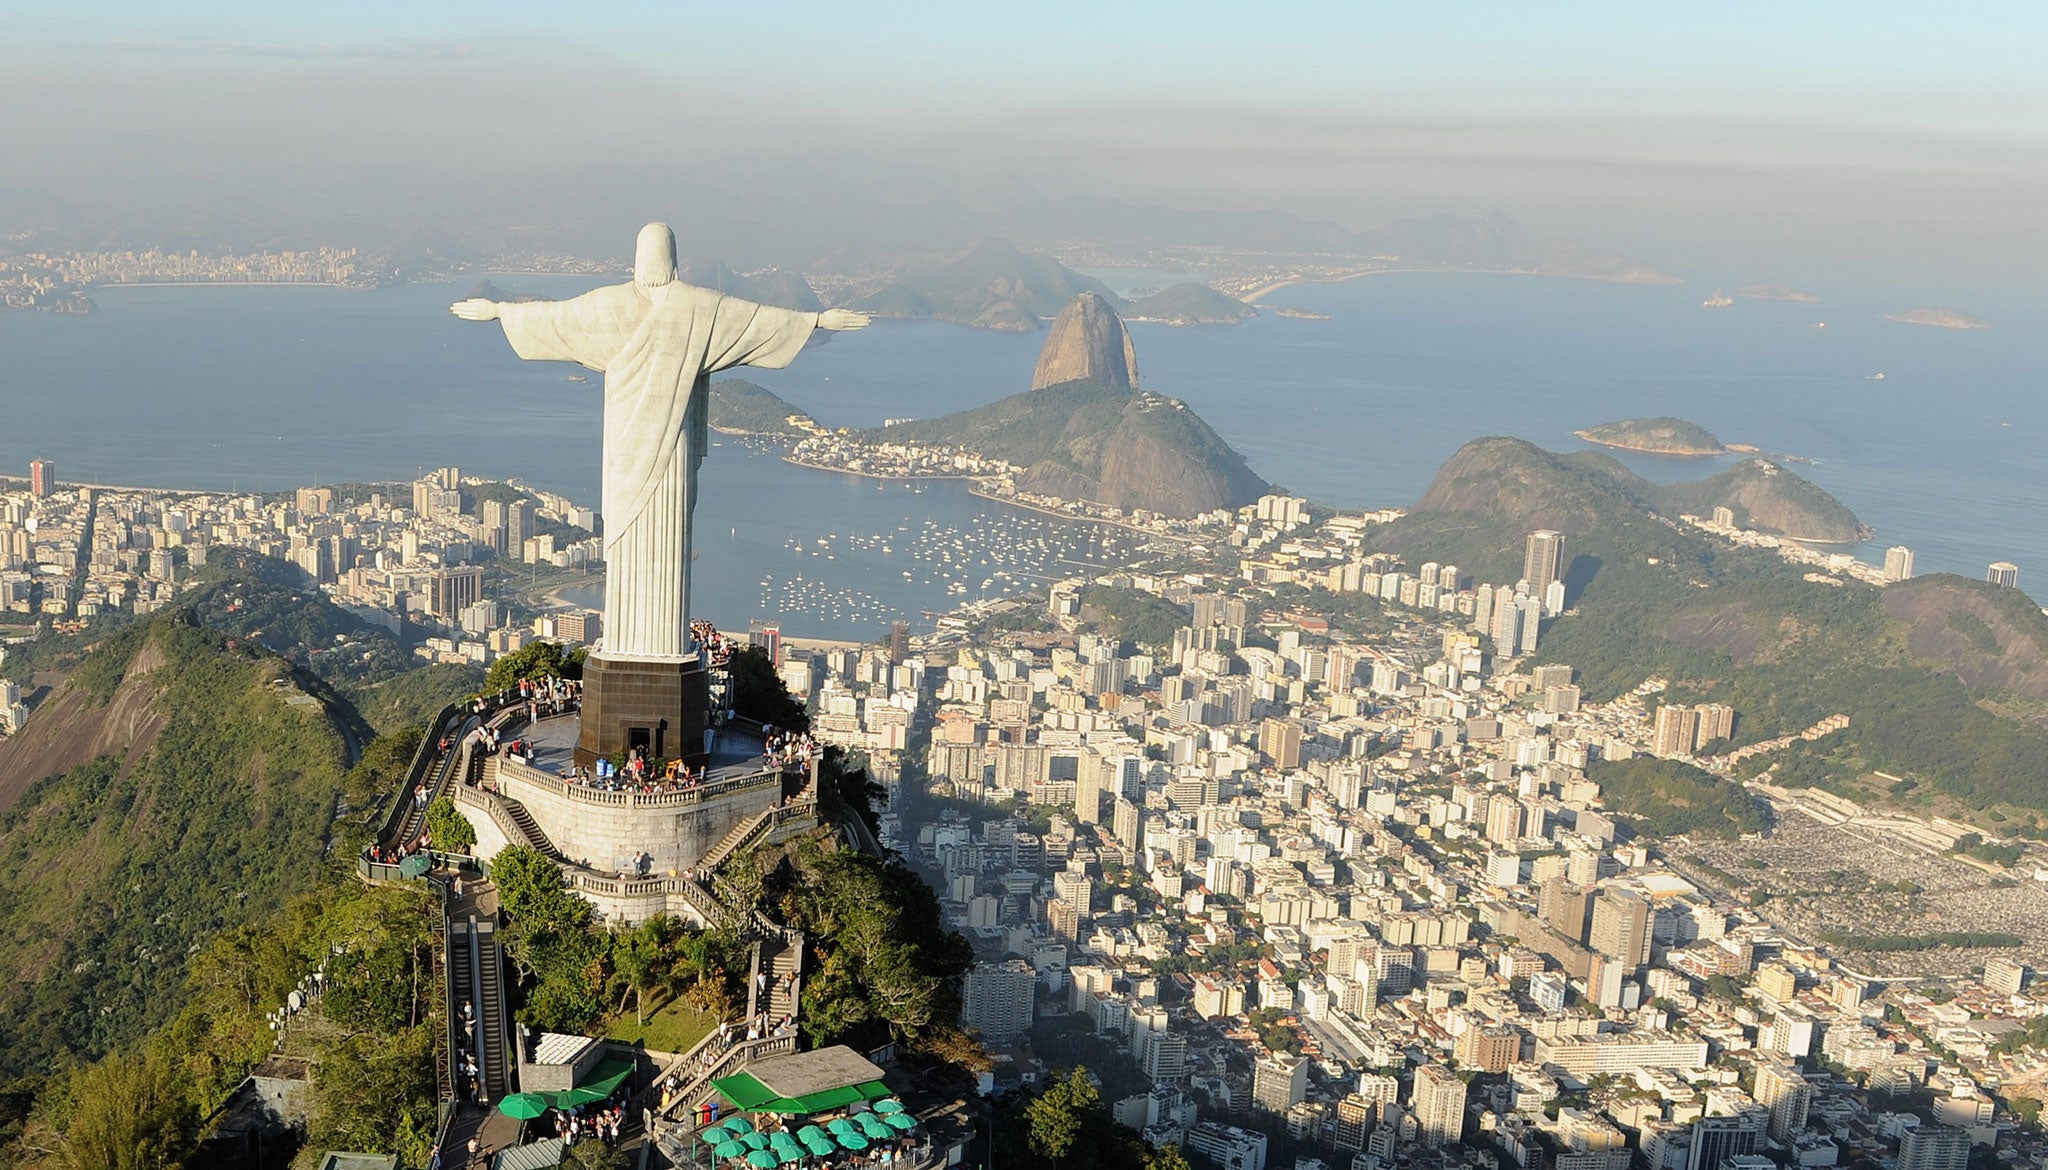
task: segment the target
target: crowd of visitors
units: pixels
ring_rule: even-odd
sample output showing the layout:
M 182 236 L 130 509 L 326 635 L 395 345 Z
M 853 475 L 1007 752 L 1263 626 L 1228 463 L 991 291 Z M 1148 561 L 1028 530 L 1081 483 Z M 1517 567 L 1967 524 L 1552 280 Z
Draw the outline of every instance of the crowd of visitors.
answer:
M 721 669 L 727 666 L 740 645 L 737 641 L 720 632 L 712 622 L 701 618 L 690 623 L 692 637 L 702 649 L 707 665 L 714 669 Z
M 681 759 L 658 760 L 650 758 L 643 749 L 633 749 L 622 762 L 600 757 L 591 767 L 578 766 L 562 769 L 557 775 L 571 782 L 597 789 L 651 794 L 686 791 L 699 787 L 709 778 L 709 766 L 693 768 Z

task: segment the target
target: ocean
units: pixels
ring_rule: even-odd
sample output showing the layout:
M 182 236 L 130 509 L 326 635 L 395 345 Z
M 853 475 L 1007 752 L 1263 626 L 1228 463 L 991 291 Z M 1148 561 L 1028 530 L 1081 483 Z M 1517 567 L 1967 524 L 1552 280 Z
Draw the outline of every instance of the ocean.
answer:
M 1340 507 L 1407 506 L 1460 443 L 1484 434 L 1515 434 L 1559 451 L 1583 448 L 1571 431 L 1618 418 L 1668 414 L 1695 420 L 1729 441 L 1803 459 L 1795 468 L 1847 503 L 1877 533 L 1864 559 L 1897 542 L 1915 548 L 1918 569 L 1981 576 L 1989 560 L 2016 561 L 2025 587 L 2048 568 L 2048 304 L 2018 300 L 1966 305 L 1996 327 L 1968 333 L 1885 322 L 1881 313 L 1915 304 L 1911 296 L 1871 294 L 1810 305 L 1742 300 L 1724 311 L 1701 308 L 1701 287 L 1644 288 L 1530 277 L 1415 272 L 1283 289 L 1265 302 L 1328 314 L 1324 321 L 1265 316 L 1238 326 L 1195 329 L 1131 325 L 1143 385 L 1187 400 L 1271 482 Z M 62 480 L 241 490 L 412 476 L 445 463 L 597 501 L 599 430 L 598 384 L 569 382 L 576 368 L 516 360 L 496 327 L 458 322 L 445 311 L 470 282 L 368 291 L 315 287 L 101 289 L 97 315 L 0 314 L 0 466 L 23 474 L 30 458 L 52 458 Z M 1104 554 L 1089 529 L 976 499 L 959 483 L 889 484 L 789 466 L 734 439 L 721 439 L 704 468 L 696 577 L 702 611 L 727 624 L 777 616 L 791 633 L 860 638 L 977 596 L 1020 588 Z M 813 348 L 788 371 L 741 371 L 832 425 L 869 425 L 974 406 L 1026 388 L 1043 334 L 1001 334 L 931 322 L 886 322 Z M 1658 481 L 1709 475 L 1727 462 L 1621 454 L 1624 463 Z M 501 285 L 566 296 L 594 284 L 587 278 L 497 277 Z

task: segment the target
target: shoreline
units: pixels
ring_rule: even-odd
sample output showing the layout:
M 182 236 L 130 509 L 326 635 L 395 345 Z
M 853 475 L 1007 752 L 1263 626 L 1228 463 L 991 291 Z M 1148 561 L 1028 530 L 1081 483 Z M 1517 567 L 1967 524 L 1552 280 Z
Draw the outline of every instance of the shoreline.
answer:
M 1684 281 L 1666 282 L 1635 281 L 1610 277 L 1565 273 L 1553 273 L 1526 269 L 1474 268 L 1433 266 L 1415 267 L 1373 268 L 1327 277 L 1296 276 L 1273 281 L 1237 298 L 1248 304 L 1255 303 L 1261 298 L 1287 288 L 1305 284 L 1339 284 L 1366 277 L 1389 274 L 1432 274 L 1500 275 L 1573 280 L 1641 287 L 1675 287 L 1683 285 Z

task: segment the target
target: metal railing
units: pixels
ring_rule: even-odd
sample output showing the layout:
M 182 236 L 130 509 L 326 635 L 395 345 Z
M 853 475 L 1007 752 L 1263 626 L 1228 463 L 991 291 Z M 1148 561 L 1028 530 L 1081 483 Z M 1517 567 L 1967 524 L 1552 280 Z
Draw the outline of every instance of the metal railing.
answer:
M 501 784 L 508 780 L 529 785 L 572 802 L 608 807 L 662 809 L 686 807 L 780 783 L 786 773 L 783 767 L 775 765 L 668 791 L 645 792 L 628 789 L 605 789 L 563 780 L 514 758 L 501 760 L 498 776 Z

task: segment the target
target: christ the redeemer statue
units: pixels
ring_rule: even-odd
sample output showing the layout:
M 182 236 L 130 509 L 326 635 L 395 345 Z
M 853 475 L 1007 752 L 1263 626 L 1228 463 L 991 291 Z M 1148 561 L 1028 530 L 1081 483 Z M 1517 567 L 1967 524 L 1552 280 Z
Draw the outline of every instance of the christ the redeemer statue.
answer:
M 784 369 L 816 330 L 843 331 L 865 327 L 867 315 L 838 308 L 814 314 L 759 305 L 678 281 L 675 237 L 667 224 L 653 223 L 639 233 L 633 279 L 560 302 L 500 303 L 471 298 L 451 307 L 462 320 L 498 320 L 520 359 L 572 361 L 604 374 L 602 509 L 607 565 L 602 660 L 677 663 L 694 654 L 689 630 L 690 532 L 698 469 L 707 449 L 708 378 L 711 373 L 742 365 Z

